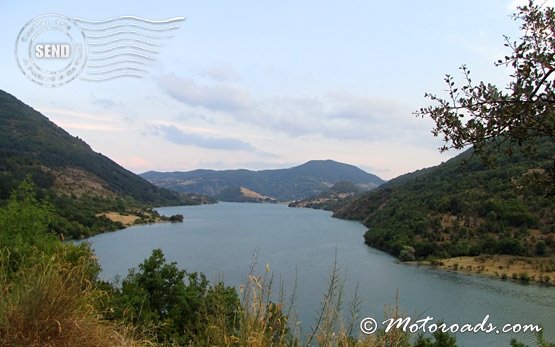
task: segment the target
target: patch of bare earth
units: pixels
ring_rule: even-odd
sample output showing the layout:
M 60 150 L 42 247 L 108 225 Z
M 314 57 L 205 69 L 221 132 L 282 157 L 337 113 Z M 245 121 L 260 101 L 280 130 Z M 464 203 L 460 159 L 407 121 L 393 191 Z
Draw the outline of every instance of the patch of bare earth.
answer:
M 125 226 L 130 226 L 136 224 L 136 221 L 141 218 L 140 217 L 136 215 L 130 214 L 129 215 L 123 214 L 116 212 L 107 212 L 103 213 L 97 214 L 97 216 L 103 216 L 109 219 L 114 222 L 119 222 L 123 224 Z
M 555 285 L 555 256 L 547 257 L 524 257 L 505 255 L 482 255 L 473 257 L 467 256 L 442 259 L 434 262 L 423 262 L 419 264 L 432 265 L 445 270 L 476 274 L 502 279 L 528 282 L 534 282 Z
M 266 196 L 263 195 L 244 187 L 240 187 L 241 194 L 247 198 L 251 199 L 264 200 L 268 199 L 270 200 L 274 200 L 273 198 Z

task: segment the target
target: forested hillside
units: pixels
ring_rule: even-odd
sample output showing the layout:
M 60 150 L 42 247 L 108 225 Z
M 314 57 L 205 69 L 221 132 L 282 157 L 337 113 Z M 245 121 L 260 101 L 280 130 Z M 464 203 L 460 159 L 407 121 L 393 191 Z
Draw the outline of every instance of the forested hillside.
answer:
M 551 254 L 555 251 L 555 200 L 550 190 L 552 177 L 547 171 L 554 169 L 555 145 L 550 138 L 540 142 L 536 153 L 516 153 L 512 156 L 500 155 L 494 168 L 489 166 L 469 150 L 436 167 L 425 169 L 394 179 L 375 190 L 366 194 L 335 212 L 336 217 L 361 220 L 369 228 L 364 237 L 367 244 L 386 251 L 396 256 L 403 254 L 406 258 L 447 257 L 484 254 L 502 254 L 540 256 Z
M 124 226 L 99 215 L 100 212 L 113 211 L 141 213 L 140 210 L 147 206 L 190 204 L 201 203 L 203 198 L 178 193 L 159 188 L 122 167 L 105 156 L 92 150 L 84 141 L 69 134 L 34 109 L 26 105 L 13 96 L 0 90 L 0 204 L 8 198 L 10 193 L 27 177 L 35 184 L 39 198 L 50 202 L 57 212 L 54 222 L 58 231 L 72 237 L 86 236 L 97 232 L 116 229 Z

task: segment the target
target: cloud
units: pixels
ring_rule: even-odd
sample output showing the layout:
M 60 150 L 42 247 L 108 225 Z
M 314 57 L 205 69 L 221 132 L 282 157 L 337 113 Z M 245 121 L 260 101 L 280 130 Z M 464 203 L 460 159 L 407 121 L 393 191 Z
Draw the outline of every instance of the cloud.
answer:
M 114 101 L 112 99 L 106 98 L 97 98 L 93 95 L 91 95 L 91 100 L 93 104 L 101 107 L 105 109 L 111 109 L 117 106 L 119 105 Z
M 401 138 L 408 142 L 421 138 L 422 134 L 429 131 L 428 124 L 413 116 L 413 109 L 399 101 L 367 96 L 358 96 L 347 92 L 335 91 L 320 97 L 305 97 L 281 98 L 273 100 L 264 105 L 264 111 L 254 111 L 255 117 L 242 117 L 261 126 L 284 133 L 293 137 L 320 135 L 325 138 L 346 141 L 377 141 Z
M 58 125 L 66 129 L 92 130 L 97 131 L 108 131 L 113 132 L 127 130 L 122 125 L 115 121 L 116 115 L 111 113 L 91 113 L 79 110 L 74 110 L 68 107 L 66 108 L 45 108 L 39 107 L 38 110 Z
M 235 70 L 231 65 L 222 63 L 218 63 L 202 69 L 200 73 L 201 76 L 219 82 L 236 81 L 240 80 L 239 74 Z
M 379 141 L 387 139 L 397 140 L 401 138 L 406 142 L 416 143 L 425 132 L 428 138 L 429 124 L 413 116 L 413 109 L 400 101 L 363 95 L 357 95 L 341 90 L 331 91 L 319 96 L 283 96 L 267 99 L 260 99 L 255 103 L 248 90 L 222 83 L 215 85 L 203 85 L 189 78 L 179 77 L 173 74 L 160 77 L 159 84 L 168 95 L 188 106 L 200 106 L 205 108 L 207 113 L 216 118 L 222 115 L 210 111 L 224 112 L 238 123 L 254 125 L 260 128 L 295 138 L 306 136 L 322 136 L 327 139 L 361 141 Z
M 151 130 L 151 134 L 160 136 L 173 143 L 181 145 L 190 145 L 209 149 L 213 149 L 233 151 L 252 151 L 257 152 L 256 148 L 249 143 L 244 141 L 232 138 L 222 138 L 200 135 L 196 133 L 182 130 L 172 125 L 156 125 Z
M 79 110 L 75 110 L 69 107 L 61 108 L 49 108 L 39 107 L 38 110 L 43 114 L 48 116 L 53 115 L 65 117 L 73 119 L 77 119 L 88 120 L 98 122 L 111 122 L 116 116 L 116 114 L 108 113 L 96 113 L 83 111 Z
M 93 131 L 114 132 L 122 132 L 126 130 L 121 127 L 111 126 L 113 125 L 91 124 L 74 123 L 62 121 L 56 121 L 57 125 L 65 129 L 70 129 L 89 130 Z
M 158 83 L 167 94 L 177 100 L 188 105 L 196 107 L 203 107 L 210 110 L 217 111 L 236 111 L 248 109 L 252 107 L 252 101 L 250 95 L 244 90 L 234 87 L 219 84 L 215 85 L 200 85 L 190 78 L 181 78 L 173 74 L 161 76 L 158 80 Z
M 322 130 L 324 135 L 328 137 L 346 140 L 348 139 L 369 140 L 375 141 L 401 138 L 408 142 L 421 137 L 422 133 L 428 131 L 428 124 L 413 116 L 413 110 L 402 102 L 369 96 L 359 96 L 345 92 L 332 92 L 327 95 L 330 104 L 329 111 L 324 115 L 326 119 Z

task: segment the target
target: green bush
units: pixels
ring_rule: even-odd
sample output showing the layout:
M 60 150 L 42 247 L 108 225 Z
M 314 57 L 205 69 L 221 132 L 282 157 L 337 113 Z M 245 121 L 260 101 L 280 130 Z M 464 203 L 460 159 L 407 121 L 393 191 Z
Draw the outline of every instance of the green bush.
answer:
M 153 251 L 151 256 L 139 265 L 138 269 L 131 269 L 127 277 L 123 280 L 121 288 L 114 288 L 114 293 L 110 303 L 110 311 L 109 318 L 129 322 L 147 331 L 153 331 L 160 342 L 187 344 L 197 336 L 204 334 L 209 322 L 214 320 L 223 319 L 231 330 L 234 326 L 239 306 L 239 300 L 235 289 L 219 283 L 212 286 L 203 274 L 195 273 L 188 273 L 178 268 L 176 263 L 167 263 L 161 250 L 157 249 Z

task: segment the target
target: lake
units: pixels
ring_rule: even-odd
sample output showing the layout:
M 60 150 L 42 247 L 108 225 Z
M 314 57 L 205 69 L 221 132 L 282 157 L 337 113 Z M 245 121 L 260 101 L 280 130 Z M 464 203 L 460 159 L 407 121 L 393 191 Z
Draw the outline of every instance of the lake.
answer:
M 257 274 L 263 274 L 267 263 L 277 279 L 281 278 L 290 293 L 297 277 L 297 296 L 295 308 L 299 315 L 304 330 L 308 330 L 320 305 L 336 257 L 340 269 L 346 277 L 345 295 L 350 298 L 357 284 L 362 303 L 360 318 L 373 316 L 380 322 L 384 320 L 384 304 L 394 305 L 397 290 L 401 310 L 415 319 L 432 316 L 435 322 L 441 320 L 448 324 L 480 323 L 486 315 L 490 316 L 489 321 L 501 326 L 507 323 L 538 324 L 543 325 L 545 334 L 551 341 L 555 340 L 555 288 L 544 288 L 533 285 L 526 286 L 514 283 L 398 263 L 390 255 L 367 246 L 363 242 L 364 226 L 357 222 L 332 218 L 330 212 L 308 209 L 300 209 L 274 204 L 221 203 L 213 205 L 158 208 L 159 212 L 166 215 L 184 214 L 184 223 L 164 223 L 131 227 L 120 231 L 98 235 L 87 240 L 91 242 L 102 267 L 101 277 L 107 280 L 126 275 L 129 268 L 138 266 L 156 248 L 162 249 L 167 260 L 176 262 L 185 270 L 203 272 L 211 279 L 223 276 L 225 284 L 237 286 L 244 283 L 255 258 Z M 531 334 L 457 333 L 458 346 L 508 346 L 512 336 L 535 347 L 535 339 Z

